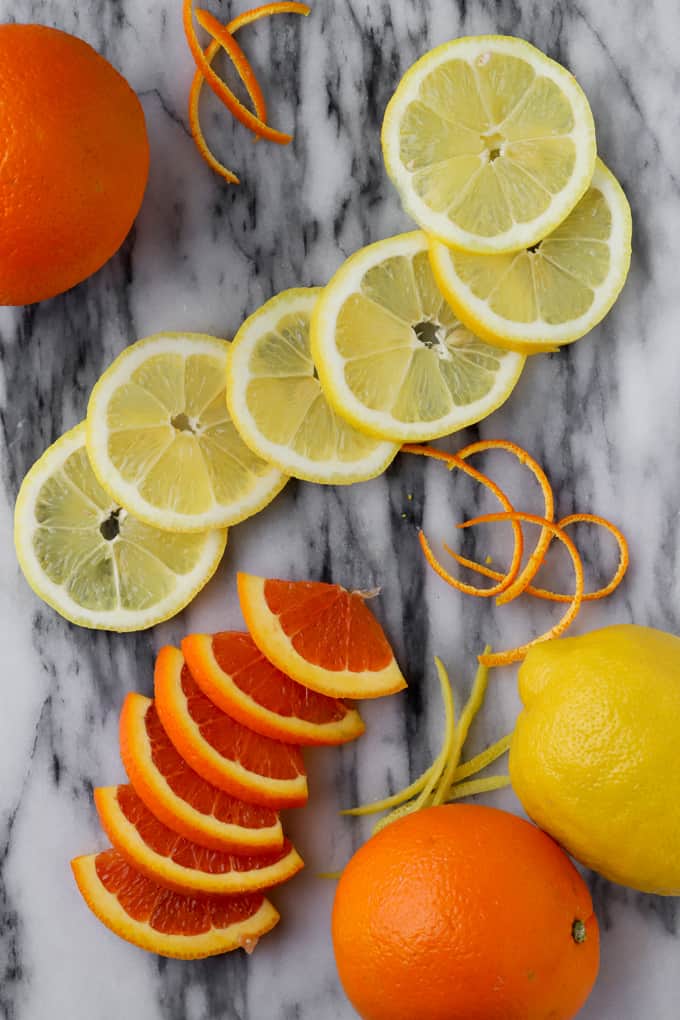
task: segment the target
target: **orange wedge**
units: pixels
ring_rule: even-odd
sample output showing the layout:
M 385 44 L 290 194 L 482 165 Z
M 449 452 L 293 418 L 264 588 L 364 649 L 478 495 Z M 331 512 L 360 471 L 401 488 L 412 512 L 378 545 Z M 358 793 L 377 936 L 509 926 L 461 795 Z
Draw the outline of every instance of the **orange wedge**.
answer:
M 153 702 L 139 694 L 129 693 L 124 702 L 120 718 L 120 748 L 123 765 L 136 792 L 151 812 L 170 829 L 207 848 L 237 854 L 265 852 L 283 846 L 283 833 L 278 815 L 272 810 L 241 801 L 208 783 L 186 764 L 165 733 Z
M 248 633 L 225 632 L 213 635 L 193 634 L 182 640 L 182 651 L 192 676 L 205 695 L 216 705 L 233 718 L 258 733 L 282 741 L 307 745 L 340 744 L 361 736 L 365 728 L 359 713 L 341 700 L 322 695 L 299 684 L 283 673 L 264 657 Z
M 241 947 L 251 952 L 259 938 L 273 928 L 279 919 L 278 911 L 259 893 L 232 897 L 183 895 L 164 888 L 131 867 L 114 848 L 99 853 L 76 858 L 71 863 L 77 885 L 87 904 L 100 921 L 120 937 L 142 948 L 163 956 L 184 959 L 197 959 L 228 952 Z
M 403 689 L 406 684 L 384 632 L 366 604 L 366 596 L 358 592 L 349 592 L 340 586 L 315 582 L 294 582 L 270 579 L 239 573 L 237 580 L 241 608 L 253 640 L 265 657 L 300 684 L 330 697 L 360 699 L 387 695 Z
M 180 650 L 166 645 L 157 655 L 155 670 L 155 702 L 160 720 L 170 739 L 186 762 L 207 781 L 233 795 L 253 803 L 275 808 L 301 806 L 307 801 L 307 784 L 304 764 L 298 747 L 267 738 L 243 726 L 220 710 L 203 694 L 190 673 Z
M 101 824 L 114 847 L 136 869 L 159 884 L 178 892 L 223 895 L 257 891 L 274 886 L 289 879 L 303 867 L 303 861 L 287 839 L 280 849 L 252 856 L 238 856 L 202 847 L 169 829 L 152 814 L 130 785 L 95 788 L 94 797 Z

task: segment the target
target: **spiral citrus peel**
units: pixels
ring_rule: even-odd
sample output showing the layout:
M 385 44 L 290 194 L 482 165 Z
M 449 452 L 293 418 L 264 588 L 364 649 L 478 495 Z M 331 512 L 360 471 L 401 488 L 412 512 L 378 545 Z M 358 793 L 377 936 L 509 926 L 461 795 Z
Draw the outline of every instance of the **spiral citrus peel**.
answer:
M 540 527 L 539 538 L 523 570 L 519 571 L 522 552 L 521 532 L 514 531 L 515 542 L 510 569 L 504 574 L 457 554 L 445 545 L 446 550 L 460 565 L 498 582 L 491 588 L 484 590 L 465 583 L 452 576 L 436 558 L 423 531 L 419 532 L 419 542 L 427 562 L 445 582 L 460 591 L 480 597 L 496 595 L 498 606 L 509 602 L 524 593 L 546 600 L 569 603 L 568 609 L 558 623 L 545 633 L 520 646 L 500 652 L 485 651 L 479 658 L 479 662 L 492 667 L 523 660 L 531 646 L 563 634 L 576 618 L 583 602 L 601 599 L 611 594 L 622 581 L 629 564 L 628 544 L 620 529 L 602 517 L 587 513 L 572 514 L 558 522 L 554 521 L 554 496 L 546 474 L 538 463 L 523 449 L 508 441 L 496 440 L 471 444 L 452 455 L 430 447 L 406 445 L 401 448 L 403 452 L 424 456 L 445 463 L 450 470 L 463 470 L 492 491 L 504 508 L 503 512 L 483 515 L 457 525 L 460 530 L 484 523 L 507 522 L 518 527 L 521 522 Z M 517 512 L 505 494 L 490 479 L 466 465 L 465 459 L 473 454 L 497 449 L 510 453 L 531 470 L 540 486 L 544 501 L 544 516 Z M 592 592 L 584 591 L 584 573 L 581 557 L 571 538 L 565 533 L 565 528 L 576 523 L 587 523 L 602 527 L 613 536 L 619 546 L 619 561 L 615 573 L 606 585 Z M 567 549 L 573 563 L 575 583 L 573 596 L 554 592 L 531 585 L 543 563 L 552 539 L 556 539 Z

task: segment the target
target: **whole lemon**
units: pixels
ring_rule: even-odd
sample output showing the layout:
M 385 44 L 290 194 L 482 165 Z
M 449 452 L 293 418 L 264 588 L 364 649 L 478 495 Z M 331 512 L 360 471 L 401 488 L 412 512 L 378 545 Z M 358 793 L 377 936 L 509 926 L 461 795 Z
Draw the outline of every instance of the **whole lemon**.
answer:
M 512 741 L 509 764 L 513 787 L 530 817 L 580 861 L 611 880 L 645 892 L 680 895 L 680 637 L 642 626 L 616 625 L 578 637 L 549 641 L 532 647 L 519 671 L 519 688 L 523 706 Z

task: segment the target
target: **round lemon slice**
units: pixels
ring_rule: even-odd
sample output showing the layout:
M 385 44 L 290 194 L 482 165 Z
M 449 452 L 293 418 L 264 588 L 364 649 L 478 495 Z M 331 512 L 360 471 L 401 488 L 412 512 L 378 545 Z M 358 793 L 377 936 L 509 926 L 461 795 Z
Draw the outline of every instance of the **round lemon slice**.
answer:
M 253 451 L 289 475 L 319 483 L 346 484 L 371 478 L 383 472 L 398 452 L 399 446 L 363 435 L 334 411 L 323 392 L 311 354 L 309 337 L 310 317 L 321 293 L 321 288 L 287 290 L 273 298 L 245 321 L 233 341 L 227 367 L 227 400 L 231 416 L 243 439 Z
M 506 252 L 532 246 L 564 219 L 587 189 L 593 174 L 596 151 L 595 128 L 589 104 L 578 83 L 566 69 L 523 40 L 507 36 L 477 36 L 456 39 L 427 53 L 405 74 L 386 109 L 382 131 L 383 153 L 387 170 L 399 192 L 404 207 L 421 227 L 452 247 L 479 252 Z
M 549 350 L 578 339 L 595 326 L 610 309 L 624 285 L 630 264 L 632 223 L 630 208 L 624 193 L 615 177 L 598 158 L 592 182 L 586 193 L 564 222 L 532 249 L 505 255 L 479 255 L 455 251 L 432 239 L 431 249 L 432 266 L 440 288 L 462 321 L 478 335 L 493 344 L 529 354 Z
M 422 441 L 449 434 L 486 417 L 506 400 L 517 382 L 525 361 L 523 356 L 488 346 L 461 324 L 440 293 L 429 262 L 427 235 L 419 231 L 388 238 L 358 251 L 345 262 L 327 285 L 313 310 L 311 328 L 311 351 L 327 398 L 339 414 L 365 433 L 394 442 Z
M 122 352 L 95 385 L 89 401 L 87 419 L 87 444 L 92 467 L 99 481 L 112 498 L 140 520 L 164 530 L 194 532 L 237 524 L 266 506 L 283 487 L 288 478 L 257 456 L 244 444 L 230 418 L 225 399 L 225 377 L 229 343 L 213 337 L 194 334 L 165 333 L 140 340 Z
M 28 472 L 19 491 L 15 511 L 15 546 L 21 569 L 35 593 L 69 621 L 88 628 L 122 631 L 142 630 L 169 618 L 186 606 L 214 574 L 227 542 L 227 531 L 214 531 L 196 535 L 169 534 L 135 520 L 101 488 L 91 468 L 87 454 L 84 422 L 64 435 L 47 450 Z

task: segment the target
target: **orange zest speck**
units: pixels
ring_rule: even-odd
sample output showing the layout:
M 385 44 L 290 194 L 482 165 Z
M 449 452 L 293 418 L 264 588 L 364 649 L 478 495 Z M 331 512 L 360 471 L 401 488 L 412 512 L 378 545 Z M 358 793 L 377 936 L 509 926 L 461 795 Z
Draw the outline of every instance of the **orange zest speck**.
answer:
M 577 615 L 583 600 L 584 588 L 584 574 L 581 558 L 573 542 L 558 524 L 536 515 L 514 511 L 501 513 L 483 515 L 460 524 L 456 527 L 463 529 L 482 523 L 502 522 L 507 520 L 534 524 L 549 532 L 550 537 L 555 537 L 567 548 L 572 560 L 575 576 L 575 589 L 568 608 L 561 620 L 546 633 L 519 647 L 496 653 L 484 653 L 477 658 L 485 666 L 496 666 L 505 665 L 522 660 L 533 645 L 559 636 L 565 632 Z
M 493 597 L 506 590 L 518 575 L 523 551 L 523 539 L 520 524 L 512 521 L 514 540 L 514 549 L 512 561 L 507 575 L 500 575 L 499 579 L 500 583 L 488 589 L 479 588 L 461 581 L 450 575 L 435 557 L 423 532 L 419 531 L 419 541 L 427 561 L 443 580 L 464 593 L 482 597 Z M 458 455 L 450 454 L 432 447 L 410 444 L 406 444 L 401 448 L 403 452 L 422 455 L 445 463 L 450 470 L 456 469 L 460 470 L 489 489 L 508 513 L 515 509 L 502 490 L 489 478 L 468 464 Z

